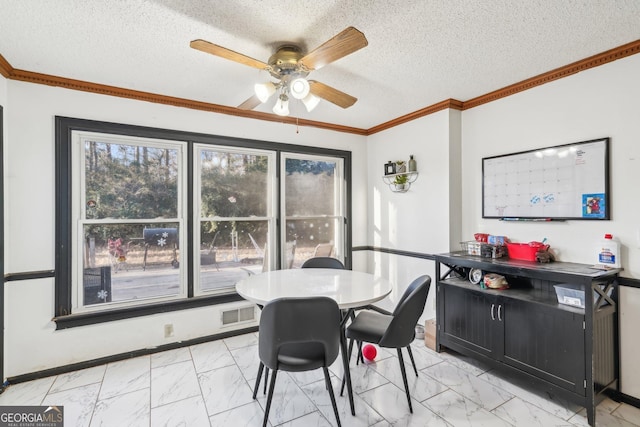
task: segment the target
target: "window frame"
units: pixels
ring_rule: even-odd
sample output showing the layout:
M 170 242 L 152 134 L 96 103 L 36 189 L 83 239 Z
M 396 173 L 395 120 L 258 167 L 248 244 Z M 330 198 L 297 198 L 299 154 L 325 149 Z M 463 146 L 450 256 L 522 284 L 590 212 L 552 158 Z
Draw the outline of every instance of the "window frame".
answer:
M 310 160 L 318 162 L 336 162 L 336 168 L 335 172 L 340 180 L 335 182 L 334 195 L 334 212 L 330 215 L 312 215 L 286 216 L 286 202 L 285 198 L 281 198 L 280 205 L 281 213 L 280 218 L 283 225 L 280 230 L 280 241 L 286 241 L 286 225 L 287 221 L 325 219 L 336 220 L 336 226 L 342 228 L 342 230 L 336 230 L 341 236 L 340 242 L 336 241 L 335 244 L 336 251 L 335 256 L 344 263 L 347 251 L 346 240 L 347 229 L 346 225 L 347 219 L 346 181 L 345 176 L 345 160 L 332 156 L 306 153 L 292 152 L 282 152 L 280 158 L 280 166 L 282 171 L 286 169 L 286 162 L 288 159 L 299 160 Z M 286 179 L 281 179 L 279 187 L 279 194 L 286 194 Z M 283 247 L 282 260 L 279 268 L 286 268 L 284 264 L 284 256 L 286 255 Z
M 164 302 L 186 298 L 187 278 L 185 269 L 181 269 L 177 276 L 179 281 L 179 292 L 173 295 L 161 295 L 102 304 L 83 305 L 84 288 L 79 282 L 85 267 L 82 261 L 84 239 L 83 234 L 84 226 L 90 224 L 126 224 L 139 223 L 143 224 L 166 223 L 178 223 L 179 248 L 183 248 L 185 243 L 184 231 L 186 214 L 185 209 L 188 204 L 186 199 L 187 165 L 186 153 L 188 143 L 184 141 L 162 139 L 123 135 L 116 135 L 92 132 L 77 131 L 73 133 L 71 143 L 72 159 L 76 159 L 71 166 L 72 182 L 73 186 L 71 192 L 80 195 L 71 199 L 72 207 L 72 243 L 70 247 L 73 268 L 71 277 L 72 283 L 78 283 L 72 291 L 72 313 L 84 313 L 111 310 L 125 307 L 145 305 L 142 301 Z M 86 162 L 85 143 L 92 140 L 114 144 L 152 147 L 158 149 L 175 149 L 177 153 L 178 168 L 177 183 L 176 208 L 175 217 L 167 218 L 108 218 L 86 219 Z M 184 255 L 181 250 L 180 260 L 187 265 Z
M 277 206 L 279 190 L 277 186 L 276 172 L 277 168 L 276 162 L 277 154 L 274 150 L 218 145 L 194 143 L 193 146 L 196 169 L 193 174 L 194 189 L 193 194 L 195 199 L 193 225 L 193 232 L 194 240 L 192 244 L 194 248 L 199 248 L 201 244 L 200 235 L 200 222 L 205 218 L 202 214 L 202 204 L 201 193 L 202 189 L 201 174 L 202 165 L 200 155 L 203 150 L 214 151 L 224 151 L 239 154 L 262 155 L 268 157 L 269 170 L 267 188 L 268 193 L 266 197 L 269 201 L 265 217 L 256 216 L 242 217 L 226 217 L 216 216 L 207 218 L 216 221 L 267 221 L 270 233 L 274 233 L 277 227 Z M 200 277 L 201 267 L 200 256 L 195 256 L 193 261 L 194 281 L 193 292 L 194 296 L 222 294 L 229 293 L 224 289 L 203 290 Z M 275 246 L 270 239 L 268 250 L 273 253 Z M 268 269 L 273 269 L 272 261 Z
M 344 171 L 345 229 L 345 266 L 351 269 L 352 249 L 351 151 L 350 151 L 207 134 L 59 116 L 55 116 L 55 248 L 54 321 L 58 330 L 167 312 L 228 303 L 244 300 L 236 293 L 194 295 L 195 278 L 194 247 L 195 201 L 194 196 L 194 145 L 199 144 L 271 151 L 275 152 L 275 173 L 277 198 L 280 192 L 280 157 L 284 152 L 343 158 Z M 184 215 L 184 258 L 186 262 L 186 298 L 107 310 L 79 313 L 73 312 L 72 260 L 73 230 L 73 201 L 72 172 L 73 162 L 71 150 L 74 132 L 85 132 L 136 137 L 172 141 L 186 141 L 186 206 L 182 206 Z M 275 204 L 275 251 L 278 257 L 272 264 L 279 267 L 282 250 L 280 237 L 282 210 L 279 202 Z

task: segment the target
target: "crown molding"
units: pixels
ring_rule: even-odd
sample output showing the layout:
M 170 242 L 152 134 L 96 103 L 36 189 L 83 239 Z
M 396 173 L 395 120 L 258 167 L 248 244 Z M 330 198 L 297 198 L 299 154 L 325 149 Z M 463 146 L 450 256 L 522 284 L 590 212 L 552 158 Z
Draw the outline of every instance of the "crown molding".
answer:
M 240 109 L 232 107 L 122 88 L 27 71 L 13 68 L 0 53 L 0 74 L 8 79 L 60 87 L 70 89 L 168 105 L 259 120 L 283 123 L 297 126 L 312 127 L 346 133 L 368 136 L 416 119 L 445 109 L 466 110 L 560 79 L 585 70 L 640 53 L 640 39 L 632 42 L 508 86 L 466 101 L 448 99 L 367 129 L 358 128 L 292 117 L 283 117 L 268 113 Z
M 241 117 L 281 123 L 305 127 L 313 127 L 347 133 L 366 135 L 366 130 L 358 128 L 292 117 L 283 117 L 273 114 L 241 109 L 210 103 L 134 90 L 84 81 L 11 68 L 8 78 L 15 80 L 32 83 L 60 87 L 68 89 L 88 92 L 162 104 Z
M 448 99 L 405 115 L 389 121 L 368 129 L 367 131 L 367 135 L 371 135 L 396 126 L 439 111 L 447 109 L 463 110 L 463 102 L 453 99 Z
M 601 53 L 533 77 L 497 90 L 469 100 L 463 103 L 463 110 L 465 110 L 509 96 L 577 73 L 592 68 L 626 57 L 640 53 L 640 40 L 632 42 Z
M 0 54 L 0 74 L 6 78 L 10 78 L 12 74 L 14 69 L 13 68 L 5 58 Z

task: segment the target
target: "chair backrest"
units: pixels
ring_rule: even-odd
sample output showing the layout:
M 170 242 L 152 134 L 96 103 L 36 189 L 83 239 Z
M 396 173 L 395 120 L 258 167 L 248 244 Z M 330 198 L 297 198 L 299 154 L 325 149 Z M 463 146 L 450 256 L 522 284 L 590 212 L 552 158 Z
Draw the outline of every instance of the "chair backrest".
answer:
M 330 257 L 333 252 L 334 246 L 333 242 L 328 242 L 330 243 L 324 243 L 318 244 L 315 248 L 313 257 Z
M 392 314 L 393 318 L 379 343 L 382 347 L 404 347 L 410 344 L 415 336 L 415 329 L 418 320 L 423 313 L 431 282 L 431 277 L 426 274 L 415 279 L 406 290 L 396 306 Z
M 320 346 L 324 350 L 321 355 L 324 359 L 323 366 L 329 366 L 335 361 L 339 352 L 341 312 L 334 299 L 321 297 L 289 298 L 281 298 L 273 300 L 266 304 L 261 313 L 259 331 L 259 357 L 263 364 L 271 369 L 278 369 L 278 355 L 282 352 L 289 353 L 304 352 L 305 348 L 313 346 Z
M 345 269 L 344 264 L 339 260 L 335 258 L 327 257 L 315 257 L 306 260 L 300 268 L 324 268 L 341 269 Z

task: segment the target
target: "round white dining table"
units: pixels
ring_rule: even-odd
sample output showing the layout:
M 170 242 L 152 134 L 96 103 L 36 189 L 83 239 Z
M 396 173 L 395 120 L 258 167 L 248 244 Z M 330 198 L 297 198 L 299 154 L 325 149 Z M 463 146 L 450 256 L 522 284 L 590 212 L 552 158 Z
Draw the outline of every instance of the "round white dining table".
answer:
M 343 314 L 341 326 L 341 351 L 350 406 L 352 415 L 355 415 L 354 401 L 347 352 L 346 339 L 344 329 L 345 323 L 352 314 L 354 308 L 365 306 L 381 300 L 392 292 L 392 284 L 384 278 L 367 273 L 349 270 L 316 268 L 277 270 L 252 275 L 236 283 L 236 290 L 238 294 L 247 300 L 263 306 L 275 299 L 285 297 L 303 297 L 324 296 L 334 299 L 337 303 Z
M 392 284 L 384 278 L 367 273 L 348 270 L 316 268 L 307 268 L 305 269 L 298 269 L 276 270 L 252 275 L 236 283 L 236 290 L 239 295 L 248 300 L 263 306 L 273 299 L 284 297 L 300 297 L 325 296 L 334 299 L 342 310 L 365 306 L 381 300 L 392 292 Z

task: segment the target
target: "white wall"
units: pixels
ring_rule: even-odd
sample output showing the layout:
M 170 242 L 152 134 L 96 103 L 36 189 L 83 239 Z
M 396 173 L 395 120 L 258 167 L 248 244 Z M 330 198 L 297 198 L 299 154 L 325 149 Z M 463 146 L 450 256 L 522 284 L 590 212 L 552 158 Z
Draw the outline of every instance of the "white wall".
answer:
M 450 131 L 452 126 L 459 128 L 460 112 L 445 110 L 375 134 L 368 137 L 369 192 L 368 213 L 370 246 L 431 254 L 449 252 L 453 233 L 459 229 L 459 214 L 450 212 L 451 206 L 456 206 L 455 195 L 451 198 L 450 183 L 459 183 L 459 170 L 455 168 L 458 163 L 459 137 Z M 433 295 L 435 290 L 435 277 L 433 261 L 372 251 L 369 258 L 369 271 L 387 277 L 395 286 L 393 295 L 381 305 L 387 309 L 393 308 L 397 300 L 412 280 L 421 274 L 429 274 L 434 281 L 422 320 L 434 317 Z M 414 155 L 419 175 L 407 193 L 395 193 L 382 181 L 386 161 L 408 160 L 410 155 Z
M 0 75 L 0 105 L 2 105 L 5 109 L 6 107 L 7 93 L 7 79 Z
M 3 141 L 6 141 L 7 130 L 8 128 L 8 124 L 5 119 L 8 105 L 7 104 L 7 81 L 4 77 L 0 75 L 0 104 L 3 108 L 2 117 L 3 115 L 3 136 L 2 134 Z M 2 163 L 3 168 L 6 168 L 6 160 L 2 154 L 0 156 Z M 7 204 L 3 202 L 3 209 L 6 217 Z M 0 263 L 4 264 L 4 252 L 1 256 Z M 2 189 L 4 193 L 4 179 L 2 179 L 3 187 Z M 4 237 L 2 233 L 0 233 L 0 239 L 3 239 Z M 4 345 L 0 345 L 0 349 L 4 347 Z
M 476 231 L 508 236 L 517 241 L 526 242 L 546 237 L 562 261 L 594 263 L 595 243 L 607 232 L 621 239 L 622 247 L 623 276 L 640 279 L 640 199 L 637 186 L 640 181 L 640 85 L 637 77 L 640 73 L 640 55 L 635 55 L 552 82 L 463 112 L 462 127 L 462 230 L 464 239 L 471 239 Z M 611 164 L 612 221 L 574 221 L 543 223 L 505 222 L 481 219 L 481 158 L 489 156 L 593 139 L 611 136 Z M 622 392 L 640 398 L 640 372 L 637 368 L 637 356 L 640 351 L 636 328 L 640 321 L 640 289 L 622 288 L 620 295 Z
M 365 137 L 318 129 L 301 127 L 298 135 L 294 126 L 216 114 L 14 81 L 0 81 L 0 103 L 5 96 L 12 108 L 5 108 L 5 123 L 10 125 L 5 140 L 5 205 L 7 209 L 5 228 L 6 274 L 54 269 L 54 167 L 54 115 L 254 139 L 348 150 L 353 152 L 353 245 L 367 245 L 366 200 L 367 161 Z M 54 279 L 27 280 L 6 283 L 5 375 L 9 377 L 95 358 L 228 331 L 220 325 L 220 310 L 235 306 L 247 306 L 246 302 L 174 312 L 57 331 L 51 319 L 54 313 Z M 164 323 L 174 323 L 175 337 L 165 340 L 162 330 Z M 353 269 L 366 269 L 366 260 L 358 257 Z
M 7 86 L 8 81 L 0 74 L 0 104 L 3 108 L 3 115 L 4 119 L 3 126 L 3 136 L 5 141 L 6 141 L 8 129 L 8 125 L 6 117 L 8 108 L 7 101 Z M 5 210 L 6 208 L 6 202 L 5 204 Z M 6 159 L 5 164 L 6 166 Z

